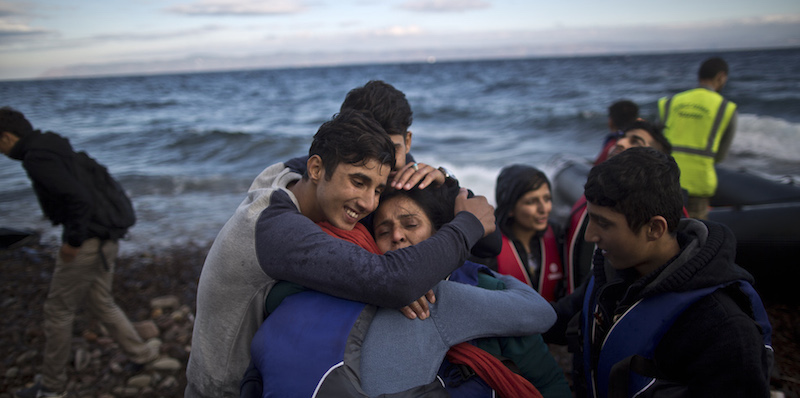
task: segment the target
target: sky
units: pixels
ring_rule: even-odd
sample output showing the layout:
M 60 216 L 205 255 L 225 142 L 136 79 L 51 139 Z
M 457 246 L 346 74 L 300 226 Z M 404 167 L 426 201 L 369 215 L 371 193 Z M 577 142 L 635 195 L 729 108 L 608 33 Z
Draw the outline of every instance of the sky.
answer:
M 800 0 L 675 0 L 671 1 L 587 0 L 334 0 L 0 0 L 0 80 L 62 77 L 160 73 L 385 62 L 434 62 L 443 60 L 682 51 L 724 49 L 800 47 Z

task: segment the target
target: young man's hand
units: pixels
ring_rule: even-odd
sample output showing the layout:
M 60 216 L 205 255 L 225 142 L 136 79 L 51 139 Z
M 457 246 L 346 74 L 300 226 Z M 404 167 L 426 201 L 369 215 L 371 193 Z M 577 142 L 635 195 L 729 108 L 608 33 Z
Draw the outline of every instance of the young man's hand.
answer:
M 455 215 L 462 211 L 466 211 L 472 214 L 479 219 L 484 229 L 484 237 L 495 231 L 496 227 L 495 223 L 494 208 L 484 196 L 478 195 L 468 198 L 468 190 L 462 187 L 455 201 Z
M 424 320 L 430 316 L 430 313 L 428 303 L 435 303 L 435 296 L 433 291 L 430 289 L 426 295 L 418 299 L 414 302 L 405 307 L 401 308 L 401 312 L 409 319 L 414 319 L 419 318 L 420 320 Z
M 440 185 L 444 183 L 446 178 L 443 172 L 438 169 L 423 163 L 408 163 L 396 172 L 391 182 L 390 186 L 396 189 L 401 189 L 410 190 L 419 183 L 419 188 L 423 189 L 431 184 Z

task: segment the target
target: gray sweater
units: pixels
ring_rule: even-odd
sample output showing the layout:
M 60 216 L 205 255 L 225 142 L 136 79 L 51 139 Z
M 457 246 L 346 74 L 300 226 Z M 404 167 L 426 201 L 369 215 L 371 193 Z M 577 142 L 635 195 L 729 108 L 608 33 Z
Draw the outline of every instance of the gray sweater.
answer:
M 494 274 L 506 284 L 506 290 L 489 290 L 456 282 L 442 281 L 434 289 L 437 299 L 436 303 L 431 305 L 431 317 L 425 321 L 407 319 L 398 310 L 379 308 L 365 338 L 361 363 L 362 388 L 370 396 L 387 393 L 395 393 L 432 382 L 449 348 L 459 343 L 483 337 L 532 335 L 545 332 L 556 320 L 555 312 L 550 304 L 530 287 L 510 276 Z

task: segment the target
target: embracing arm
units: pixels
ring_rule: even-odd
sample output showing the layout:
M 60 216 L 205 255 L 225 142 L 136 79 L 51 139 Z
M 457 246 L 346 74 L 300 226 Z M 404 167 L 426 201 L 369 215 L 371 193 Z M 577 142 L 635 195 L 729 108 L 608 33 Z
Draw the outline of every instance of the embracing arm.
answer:
M 435 305 L 431 307 L 431 315 L 446 338 L 451 345 L 481 337 L 496 336 L 520 336 L 541 333 L 547 330 L 556 320 L 555 314 L 550 304 L 533 289 L 511 276 L 495 274 L 507 287 L 503 290 L 490 290 L 455 282 L 444 281 L 434 290 L 437 298 Z
M 543 333 L 544 342 L 562 345 L 567 345 L 567 332 L 569 324 L 573 317 L 581 312 L 584 299 L 589 280 L 587 278 L 573 293 L 562 298 L 552 304 L 557 316 L 557 321 L 547 332 Z
M 475 242 L 483 236 L 484 230 L 479 220 L 469 213 L 461 212 L 431 238 L 411 247 L 390 252 L 385 255 L 373 254 L 356 245 L 328 235 L 309 219 L 300 213 L 284 191 L 276 191 L 272 197 L 270 206 L 261 213 L 256 226 L 256 253 L 261 267 L 267 274 L 276 279 L 287 280 L 324 293 L 343 298 L 391 308 L 400 308 L 423 296 L 430 288 L 463 263 Z

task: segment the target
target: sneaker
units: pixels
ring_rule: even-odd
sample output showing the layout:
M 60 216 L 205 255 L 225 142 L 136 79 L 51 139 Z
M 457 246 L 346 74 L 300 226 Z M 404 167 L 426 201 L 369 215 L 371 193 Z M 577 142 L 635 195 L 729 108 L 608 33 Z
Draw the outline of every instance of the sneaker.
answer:
M 149 356 L 144 361 L 139 363 L 132 361 L 127 364 L 123 369 L 127 372 L 138 373 L 146 370 L 149 366 L 160 358 L 160 350 L 161 342 L 156 339 L 152 339 L 145 344 L 150 348 Z
M 36 382 L 34 385 L 28 388 L 22 389 L 15 392 L 15 397 L 20 398 L 35 398 L 46 397 L 59 398 L 66 397 L 66 391 L 59 392 L 51 390 L 42 385 L 41 382 Z

